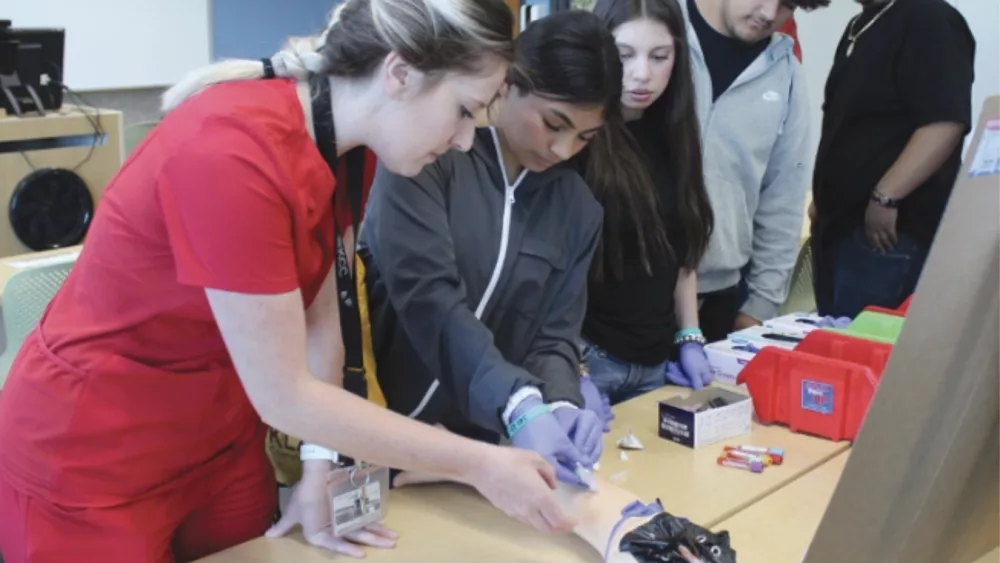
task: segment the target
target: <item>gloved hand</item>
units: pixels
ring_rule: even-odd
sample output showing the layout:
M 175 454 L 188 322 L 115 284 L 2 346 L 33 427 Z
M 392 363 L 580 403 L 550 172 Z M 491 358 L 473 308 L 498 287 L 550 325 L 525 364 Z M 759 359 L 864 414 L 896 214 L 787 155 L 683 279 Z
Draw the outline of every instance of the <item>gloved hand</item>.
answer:
M 511 413 L 510 424 L 514 426 L 523 415 L 532 417 L 523 426 L 515 430 L 510 437 L 515 447 L 534 451 L 538 453 L 555 468 L 557 477 L 560 481 L 580 486 L 586 486 L 575 473 L 576 465 L 585 463 L 584 457 L 574 444 L 567 431 L 539 396 L 530 396 L 519 403 Z M 544 412 L 539 413 L 539 407 L 544 407 Z
M 703 345 L 696 342 L 689 342 L 680 345 L 678 353 L 679 364 L 682 371 L 691 383 L 691 387 L 698 389 L 710 384 L 714 376 L 714 372 L 712 367 L 709 362 Z
M 700 390 L 704 387 L 705 383 L 703 379 L 696 375 L 693 378 L 686 373 L 678 362 L 669 362 L 665 371 L 665 376 L 667 381 L 672 384 L 685 387 L 690 387 L 696 390 Z M 711 375 L 708 380 L 711 382 Z
M 829 328 L 846 329 L 853 320 L 849 317 L 842 317 L 824 316 L 817 324 L 818 327 L 823 328 Z
M 589 468 L 600 459 L 603 447 L 603 423 L 597 415 L 588 409 L 580 409 L 570 406 L 560 406 L 553 409 L 553 414 L 565 430 L 582 456 L 581 464 Z
M 693 387 L 696 389 L 700 389 L 700 387 L 694 387 L 694 385 L 686 376 L 677 362 L 668 362 L 665 372 L 665 376 L 668 383 L 679 386 L 686 387 Z
M 603 432 L 610 432 L 610 421 L 615 418 L 610 405 L 610 401 L 606 395 L 601 394 L 591 377 L 585 375 L 580 378 L 581 393 L 584 399 L 584 408 L 595 413 L 603 423 Z

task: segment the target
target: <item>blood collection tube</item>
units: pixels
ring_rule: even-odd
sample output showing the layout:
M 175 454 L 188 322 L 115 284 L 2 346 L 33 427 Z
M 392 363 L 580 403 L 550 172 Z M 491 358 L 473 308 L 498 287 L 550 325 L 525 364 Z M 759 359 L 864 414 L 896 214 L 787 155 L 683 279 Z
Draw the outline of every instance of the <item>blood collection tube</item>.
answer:
M 747 445 L 728 446 L 729 445 L 723 447 L 726 452 L 734 450 L 754 454 L 768 454 L 772 459 L 774 465 L 781 465 L 785 454 L 784 448 L 771 448 L 759 446 Z
M 723 466 L 747 470 L 756 473 L 761 473 L 764 469 L 763 463 L 759 461 L 750 461 L 735 459 L 727 457 L 719 457 L 717 461 L 718 464 Z
M 727 450 L 725 453 L 728 458 L 746 461 L 750 462 L 755 461 L 759 461 L 766 467 L 772 466 L 774 462 L 771 456 L 767 454 L 754 454 L 738 450 Z

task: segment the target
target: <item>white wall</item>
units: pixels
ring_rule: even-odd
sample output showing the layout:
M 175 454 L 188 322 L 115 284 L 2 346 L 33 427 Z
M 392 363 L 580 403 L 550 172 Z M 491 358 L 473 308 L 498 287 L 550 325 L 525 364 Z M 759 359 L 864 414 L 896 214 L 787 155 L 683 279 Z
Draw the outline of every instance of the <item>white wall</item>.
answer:
M 860 6 L 852 0 L 833 0 L 830 6 L 810 13 L 802 11 L 796 13 L 799 38 L 802 44 L 803 60 L 812 107 L 813 148 L 817 147 L 822 116 L 823 90 L 837 44 L 849 20 L 860 11 Z M 973 122 L 976 121 L 984 100 L 989 94 L 1000 94 L 1000 0 L 950 0 L 966 18 L 977 42 L 975 70 L 976 76 L 973 92 Z
M 208 0 L 1 0 L 0 15 L 12 21 L 14 27 L 65 27 L 67 40 L 64 64 L 64 82 L 75 90 L 118 89 L 168 85 L 174 83 L 186 72 L 210 62 Z

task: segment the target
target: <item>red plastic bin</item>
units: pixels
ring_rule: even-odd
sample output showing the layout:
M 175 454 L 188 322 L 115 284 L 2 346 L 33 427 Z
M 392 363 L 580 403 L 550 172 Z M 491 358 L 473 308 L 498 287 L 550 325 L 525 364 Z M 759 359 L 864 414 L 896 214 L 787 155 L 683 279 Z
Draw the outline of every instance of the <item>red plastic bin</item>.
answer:
M 891 344 L 870 340 L 832 331 L 813 330 L 795 347 L 795 351 L 807 353 L 827 358 L 847 361 L 869 367 L 876 382 L 880 379 L 893 348 Z
M 912 302 L 913 297 L 912 293 L 900 306 L 897 311 L 905 317 Z
M 776 347 L 766 347 L 757 354 L 738 375 L 738 383 L 745 383 L 749 390 L 757 417 L 763 423 L 782 423 L 788 425 L 791 430 L 823 437 L 836 441 L 855 439 L 861 427 L 869 405 L 877 387 L 877 380 L 868 367 L 848 361 L 828 358 L 795 350 L 787 350 Z
M 871 305 L 873 306 L 866 306 L 863 310 L 867 312 L 871 312 L 895 316 L 900 317 L 905 317 L 904 313 L 897 309 L 890 309 L 878 306 Z
M 906 316 L 908 309 L 912 301 L 913 295 L 910 295 L 897 309 L 891 309 L 874 305 L 865 307 L 864 311 L 874 312 L 902 317 Z

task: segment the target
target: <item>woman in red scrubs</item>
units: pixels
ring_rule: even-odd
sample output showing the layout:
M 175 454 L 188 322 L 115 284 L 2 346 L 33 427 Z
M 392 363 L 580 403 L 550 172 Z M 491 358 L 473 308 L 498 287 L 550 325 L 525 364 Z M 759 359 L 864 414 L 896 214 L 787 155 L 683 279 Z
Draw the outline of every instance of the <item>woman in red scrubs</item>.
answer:
M 351 241 L 350 217 L 333 211 L 334 178 L 313 130 L 334 123 L 336 155 L 366 145 L 394 172 L 411 176 L 450 148 L 469 149 L 474 132 L 473 112 L 486 106 L 501 85 L 511 51 L 512 16 L 502 0 L 349 0 L 321 38 L 300 41 L 264 62 L 228 61 L 194 73 L 164 95 L 167 115 L 108 185 L 80 259 L 14 363 L 0 400 L 0 550 L 6 563 L 163 563 L 192 560 L 265 533 L 276 508 L 274 474 L 264 450 L 265 422 L 313 445 L 290 507 L 312 543 L 347 554 L 364 555 L 358 544 L 392 547 L 395 535 L 377 526 L 336 539 L 330 532 L 326 485 L 332 449 L 372 463 L 448 475 L 474 486 L 502 510 L 543 530 L 568 530 L 572 525 L 555 504 L 553 469 L 534 453 L 465 440 L 382 409 L 340 388 L 343 360 L 334 258 L 336 234 Z M 317 98 L 329 109 L 313 116 Z

